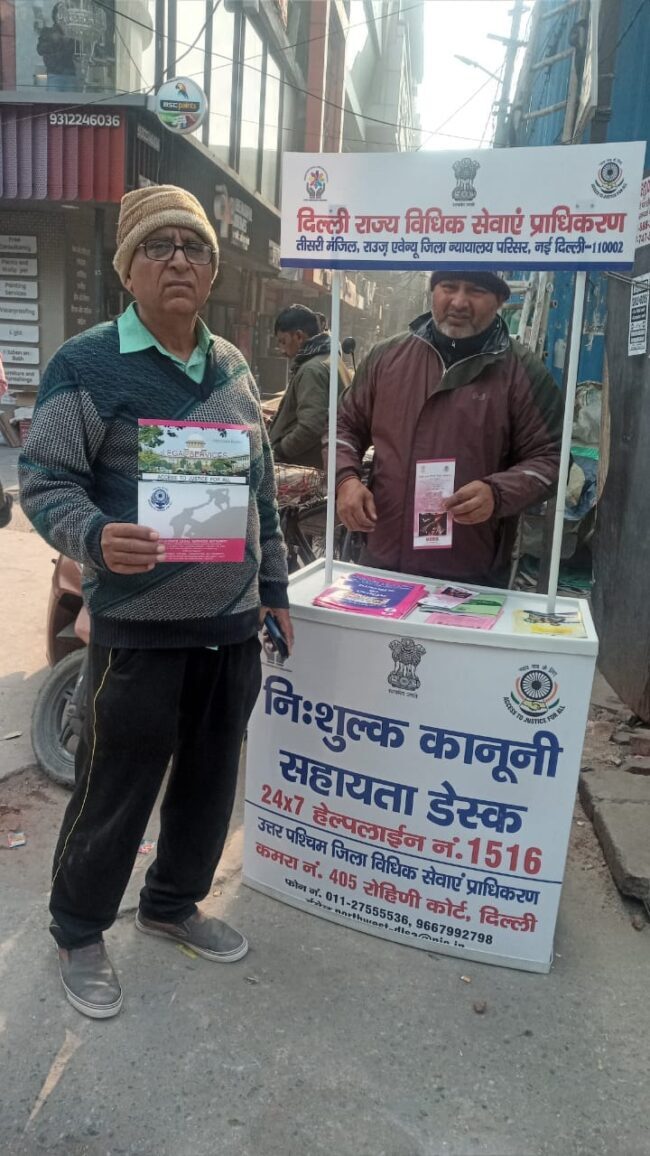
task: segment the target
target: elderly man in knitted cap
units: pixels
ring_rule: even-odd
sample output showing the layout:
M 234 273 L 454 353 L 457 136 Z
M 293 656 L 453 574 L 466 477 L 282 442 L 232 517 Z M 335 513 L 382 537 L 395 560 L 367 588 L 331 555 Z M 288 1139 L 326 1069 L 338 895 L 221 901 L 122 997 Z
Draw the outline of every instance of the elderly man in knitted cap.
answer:
M 549 496 L 558 478 L 563 407 L 561 395 L 548 371 L 535 356 L 512 340 L 498 310 L 510 295 L 507 283 L 493 271 L 435 271 L 431 276 L 431 312 L 416 318 L 407 332 L 377 344 L 358 368 L 354 383 L 340 404 L 337 434 L 337 509 L 347 528 L 367 535 L 363 561 L 368 565 L 399 572 L 484 585 L 506 585 L 518 514 Z M 361 483 L 362 457 L 371 444 L 375 449 L 370 488 Z
M 114 266 L 135 301 L 116 322 L 100 325 L 65 342 L 44 373 L 29 439 L 21 459 L 22 506 L 48 544 L 83 563 L 84 598 L 91 616 L 86 721 L 76 760 L 76 781 L 55 852 L 50 906 L 52 933 L 58 945 L 61 977 L 68 999 L 81 1013 L 99 1019 L 116 1015 L 123 1001 L 120 983 L 106 953 L 102 935 L 114 921 L 168 764 L 171 769 L 162 805 L 157 855 L 146 875 L 135 925 L 140 931 L 187 945 L 209 960 L 226 963 L 241 959 L 249 947 L 243 935 L 218 919 L 201 913 L 196 904 L 207 895 L 224 845 L 234 799 L 241 742 L 260 684 L 258 628 L 263 607 L 271 609 L 291 646 L 285 551 L 279 528 L 272 461 L 255 383 L 239 350 L 210 332 L 199 316 L 217 271 L 218 249 L 215 232 L 198 200 L 178 187 L 158 185 L 129 193 L 122 200 Z M 238 428 L 249 445 L 249 490 L 242 561 L 168 562 L 158 532 L 138 523 L 138 419 Z

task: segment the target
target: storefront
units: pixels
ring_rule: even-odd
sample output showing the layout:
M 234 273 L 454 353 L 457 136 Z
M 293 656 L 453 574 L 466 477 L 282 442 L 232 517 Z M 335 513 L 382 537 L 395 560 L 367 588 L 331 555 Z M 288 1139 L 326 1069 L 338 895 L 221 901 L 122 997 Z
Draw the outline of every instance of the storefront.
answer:
M 0 202 L 3 212 L 0 260 L 0 349 L 12 391 L 36 391 L 43 368 L 63 340 L 99 321 L 117 316 L 129 301 L 112 267 L 119 202 L 126 190 L 156 183 L 177 183 L 200 198 L 218 233 L 221 255 L 219 276 L 205 311 L 207 324 L 238 346 L 256 370 L 273 352 L 273 318 L 288 284 L 279 278 L 279 213 L 251 194 L 194 142 L 166 132 L 152 114 L 141 108 L 28 105 L 0 105 Z M 19 395 L 17 401 L 29 405 L 29 396 Z
M 100 320 L 105 314 L 104 287 L 104 250 L 108 219 L 114 226 L 118 203 L 124 191 L 126 122 L 125 110 L 104 106 L 100 112 L 74 108 L 63 110 L 41 105 L 0 106 L 0 202 L 2 206 L 2 228 L 0 236 L 0 348 L 10 389 L 20 404 L 29 404 L 38 386 L 43 369 L 61 342 Z

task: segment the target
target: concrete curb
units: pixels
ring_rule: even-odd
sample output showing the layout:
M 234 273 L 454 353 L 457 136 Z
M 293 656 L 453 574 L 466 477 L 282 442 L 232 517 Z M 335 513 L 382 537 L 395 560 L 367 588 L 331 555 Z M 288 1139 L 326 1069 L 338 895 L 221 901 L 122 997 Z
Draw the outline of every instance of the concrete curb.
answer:
M 650 778 L 619 769 L 602 769 L 581 774 L 579 782 L 579 797 L 587 815 L 592 821 L 613 879 L 622 893 L 640 900 L 647 904 L 650 900 Z

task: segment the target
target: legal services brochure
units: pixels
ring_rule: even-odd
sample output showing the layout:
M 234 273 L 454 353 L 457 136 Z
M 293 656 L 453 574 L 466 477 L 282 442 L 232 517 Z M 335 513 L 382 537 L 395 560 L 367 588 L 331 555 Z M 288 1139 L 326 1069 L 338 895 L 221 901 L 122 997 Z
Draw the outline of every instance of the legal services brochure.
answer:
M 451 548 L 453 537 L 453 517 L 445 508 L 445 503 L 454 493 L 456 463 L 454 459 L 419 460 L 416 464 L 415 478 L 413 544 L 414 549 L 430 549 Z
M 455 606 L 449 605 L 445 608 L 438 609 L 428 616 L 426 620 L 429 624 L 485 630 L 491 629 L 502 615 L 506 599 L 506 595 L 472 593 L 469 597 L 460 599 Z M 431 601 L 438 595 L 438 591 L 434 591 Z M 460 595 L 467 592 L 455 591 L 454 594 Z M 452 589 L 448 588 L 443 588 L 442 592 Z M 423 608 L 428 608 L 426 602 Z
M 355 572 L 350 574 L 342 575 L 329 587 L 313 600 L 313 605 L 382 618 L 399 619 L 406 617 L 417 605 L 427 589 L 424 585 Z
M 166 549 L 165 562 L 242 562 L 244 557 L 248 516 L 250 471 L 250 432 L 248 427 L 214 423 L 139 419 L 138 428 L 138 522 L 158 532 Z
M 523 609 L 514 611 L 514 633 L 519 634 L 548 635 L 583 638 L 587 637 L 582 615 L 579 609 L 568 611 L 557 611 L 553 613 L 543 613 L 532 610 Z

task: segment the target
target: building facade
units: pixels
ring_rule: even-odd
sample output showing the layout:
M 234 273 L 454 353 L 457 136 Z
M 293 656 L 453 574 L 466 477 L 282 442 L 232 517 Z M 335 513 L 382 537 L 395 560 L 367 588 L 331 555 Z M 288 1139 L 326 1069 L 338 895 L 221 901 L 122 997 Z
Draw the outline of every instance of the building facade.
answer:
M 629 276 L 589 273 L 578 380 L 602 384 L 602 415 L 597 520 L 593 551 L 594 580 L 593 607 L 600 638 L 600 669 L 623 700 L 639 715 L 650 722 L 650 608 L 646 594 L 650 564 L 650 516 L 647 498 L 650 445 L 650 355 L 629 349 L 632 281 L 650 274 L 650 103 L 646 95 L 648 62 L 650 58 L 650 4 L 628 0 L 536 0 L 529 43 L 510 119 L 511 146 L 601 142 L 608 157 L 607 141 L 645 140 L 646 158 L 634 268 Z M 549 365 L 561 383 L 564 370 L 572 299 L 572 274 L 555 274 L 547 341 Z
M 119 202 L 125 191 L 151 183 L 179 183 L 198 196 L 215 225 L 221 248 L 221 270 L 206 310 L 208 324 L 240 347 L 261 379 L 267 372 L 276 387 L 286 368 L 274 357 L 273 319 L 281 307 L 298 299 L 326 311 L 328 279 L 300 278 L 279 271 L 281 164 L 282 151 L 407 147 L 414 125 L 413 43 L 422 41 L 401 0 L 203 0 L 60 0 L 50 9 L 39 0 L 0 0 L 0 347 L 13 391 L 36 389 L 44 366 L 62 340 L 98 321 L 116 316 L 127 302 L 111 265 Z M 152 95 L 165 78 L 190 77 L 206 92 L 209 113 L 196 133 L 185 137 L 170 133 L 151 111 Z M 366 328 L 368 339 L 376 332 L 378 303 L 373 310 L 374 286 L 365 279 L 346 279 L 343 322 L 350 333 Z M 368 117 L 391 122 L 394 127 L 377 125 Z

